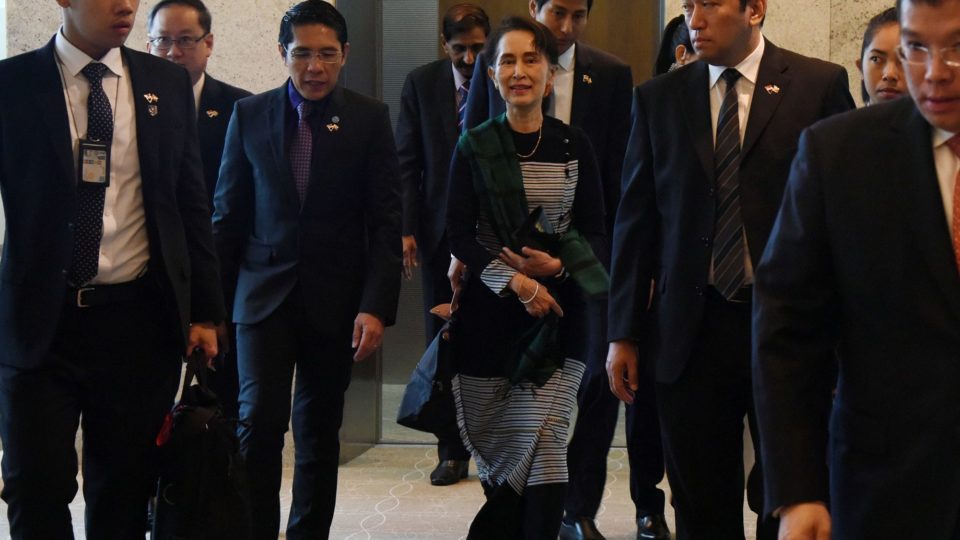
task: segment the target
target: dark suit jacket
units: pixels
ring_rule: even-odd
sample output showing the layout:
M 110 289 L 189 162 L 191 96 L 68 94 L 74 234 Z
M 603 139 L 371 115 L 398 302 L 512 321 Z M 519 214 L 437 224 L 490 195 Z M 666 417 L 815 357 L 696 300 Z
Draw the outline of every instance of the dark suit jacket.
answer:
M 451 60 L 443 59 L 425 65 L 414 70 L 407 76 L 401 95 L 401 106 L 396 132 L 403 196 L 403 235 L 416 235 L 421 260 L 430 261 L 438 249 L 449 249 L 439 244 L 444 236 L 448 177 L 452 155 L 457 142 L 458 130 L 457 108 Z
M 757 272 L 754 313 L 754 385 L 762 446 L 768 510 L 798 501 L 827 500 L 829 476 L 834 538 L 889 538 L 890 524 L 902 514 L 915 538 L 953 538 L 960 486 L 956 457 L 960 450 L 960 282 L 933 160 L 932 130 L 908 97 L 824 121 L 804 133 L 779 215 Z M 830 467 L 824 458 L 828 445 L 828 420 L 834 382 L 838 389 L 829 426 Z M 840 377 L 832 378 L 838 359 Z
M 77 210 L 75 165 L 66 104 L 52 40 L 42 48 L 0 62 L 0 139 L 0 180 L 7 223 L 0 274 L 0 363 L 28 369 L 42 363 L 56 329 L 67 290 L 66 274 L 72 257 L 73 225 Z M 171 351 L 185 349 L 187 325 L 192 321 L 217 321 L 223 318 L 223 305 L 210 229 L 210 214 L 204 193 L 192 91 L 186 71 L 164 60 L 124 48 L 122 53 L 132 79 L 143 198 L 150 249 L 150 271 L 161 287 L 164 304 L 157 307 L 163 311 L 171 332 Z M 150 117 L 143 94 L 157 95 L 158 114 Z
M 200 96 L 199 107 L 197 113 L 197 123 L 203 167 L 204 177 L 211 207 L 222 156 L 228 123 L 236 101 L 253 94 L 247 91 L 219 81 L 206 74 Z
M 633 86 L 631 68 L 612 55 L 579 42 L 576 46 L 571 124 L 583 130 L 590 140 L 601 174 L 606 212 L 608 234 L 612 231 L 614 214 L 619 202 L 621 174 L 629 133 L 630 93 Z M 505 104 L 487 74 L 488 63 L 481 55 L 477 60 L 470 88 L 465 123 L 469 127 L 474 127 L 486 120 L 505 112 Z M 609 248 L 605 246 L 597 255 L 606 262 Z
M 331 94 L 317 132 L 314 141 L 310 183 L 302 210 L 287 155 L 286 114 L 290 109 L 286 83 L 279 88 L 238 102 L 230 122 L 215 198 L 213 228 L 226 284 L 236 284 L 233 317 L 235 323 L 255 324 L 271 314 L 298 283 L 316 327 L 339 336 L 350 329 L 357 312 L 372 313 L 392 325 L 397 307 L 401 275 L 401 217 L 397 158 L 386 105 L 338 86 Z
M 653 355 L 657 379 L 665 384 L 675 381 L 683 371 L 699 332 L 711 260 L 716 208 L 713 140 L 708 89 L 708 65 L 698 62 L 651 80 L 634 92 L 632 133 L 624 166 L 624 190 L 617 216 L 614 234 L 608 336 L 610 340 L 631 339 L 639 342 L 642 355 Z M 825 116 L 853 108 L 845 71 L 839 66 L 783 50 L 766 41 L 741 152 L 739 179 L 742 215 L 752 261 L 756 265 L 769 236 L 801 130 Z M 651 278 L 657 282 L 651 309 L 647 310 Z M 766 85 L 777 85 L 779 92 L 766 92 Z

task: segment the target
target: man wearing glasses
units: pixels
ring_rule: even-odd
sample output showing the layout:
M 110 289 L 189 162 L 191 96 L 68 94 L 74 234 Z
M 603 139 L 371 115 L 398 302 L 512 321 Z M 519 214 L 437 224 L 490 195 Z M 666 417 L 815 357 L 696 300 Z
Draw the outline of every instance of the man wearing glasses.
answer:
M 385 326 L 393 324 L 399 295 L 401 272 L 401 229 L 398 163 L 387 106 L 339 86 L 338 79 L 349 52 L 346 21 L 334 7 L 321 0 L 306 0 L 287 11 L 280 25 L 278 52 L 290 78 L 279 88 L 238 102 L 228 128 L 223 160 L 214 198 L 214 231 L 224 283 L 235 284 L 232 318 L 237 327 L 241 450 L 248 466 L 255 539 L 278 538 L 283 438 L 291 418 L 291 384 L 296 371 L 292 411 L 293 438 L 296 445 L 292 503 L 286 535 L 288 539 L 327 539 L 334 511 L 344 393 L 349 383 L 352 362 L 363 360 L 380 347 Z
M 803 134 L 774 231 L 756 273 L 754 320 L 754 383 L 767 489 L 766 509 L 781 512 L 780 538 L 799 539 L 921 538 L 928 539 L 960 539 L 960 468 L 960 399 L 960 208 L 960 0 L 898 0 L 902 58 L 910 97 L 822 121 Z M 839 362 L 840 379 L 832 377 Z
M 183 66 L 189 73 L 193 87 L 194 102 L 197 113 L 197 126 L 205 181 L 210 207 L 221 161 L 227 125 L 235 102 L 252 93 L 219 81 L 206 74 L 207 61 L 213 49 L 214 37 L 211 31 L 211 14 L 201 0 L 162 0 L 155 5 L 148 15 L 148 51 L 152 54 Z M 216 371 L 208 372 L 208 384 L 220 399 L 225 417 L 238 418 L 238 380 L 233 343 L 226 341 L 227 336 L 221 336 L 221 360 L 215 365 Z

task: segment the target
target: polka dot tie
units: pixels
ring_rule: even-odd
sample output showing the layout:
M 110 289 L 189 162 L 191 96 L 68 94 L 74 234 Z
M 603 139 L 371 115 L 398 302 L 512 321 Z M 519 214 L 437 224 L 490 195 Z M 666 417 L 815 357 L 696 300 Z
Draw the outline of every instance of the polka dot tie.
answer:
M 297 108 L 298 116 L 298 126 L 297 133 L 290 150 L 290 159 L 292 172 L 301 204 L 304 202 L 309 183 L 312 149 L 312 133 L 308 119 L 312 112 L 312 103 L 304 99 Z
M 76 219 L 72 261 L 69 276 L 70 282 L 77 287 L 89 282 L 96 276 L 98 271 L 100 246 L 103 229 L 103 214 L 106 185 L 79 181 L 77 188 L 78 214 Z M 103 89 L 102 78 L 108 67 L 101 63 L 92 62 L 84 67 L 81 72 L 89 82 L 90 91 L 87 103 L 88 121 L 86 139 L 108 144 L 112 141 L 113 129 L 113 118 L 111 106 Z
M 953 192 L 952 203 L 953 212 L 951 224 L 951 234 L 952 242 L 958 269 L 960 269 L 960 171 L 958 171 Z M 956 156 L 960 159 L 960 135 L 953 135 L 946 143 Z

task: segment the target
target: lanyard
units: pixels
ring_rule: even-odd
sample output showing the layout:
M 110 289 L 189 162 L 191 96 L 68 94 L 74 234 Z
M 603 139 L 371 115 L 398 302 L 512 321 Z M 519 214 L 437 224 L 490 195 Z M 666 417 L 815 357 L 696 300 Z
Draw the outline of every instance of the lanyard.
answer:
M 78 139 L 86 139 L 80 136 L 79 127 L 76 121 L 69 89 L 66 82 L 63 67 L 63 62 L 58 53 L 55 53 L 57 64 L 64 90 L 67 95 L 68 107 L 71 123 Z M 115 98 L 112 106 L 113 110 L 113 125 L 116 126 L 116 122 L 117 110 L 119 106 L 119 93 L 120 79 L 118 76 L 115 91 Z

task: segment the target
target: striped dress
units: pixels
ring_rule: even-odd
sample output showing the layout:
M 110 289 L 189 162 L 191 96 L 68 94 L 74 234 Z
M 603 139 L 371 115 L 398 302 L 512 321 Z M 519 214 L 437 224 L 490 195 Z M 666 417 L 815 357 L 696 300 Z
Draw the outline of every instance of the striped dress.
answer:
M 567 481 L 566 446 L 570 421 L 584 367 L 582 361 L 587 347 L 585 299 L 573 281 L 539 280 L 561 306 L 565 315 L 560 320 L 559 342 L 566 360 L 542 387 L 526 381 L 512 386 L 509 377 L 518 342 L 535 322 L 507 286 L 516 271 L 495 257 L 502 249 L 483 204 L 474 190 L 470 165 L 458 151 L 452 166 L 448 204 L 448 235 L 453 255 L 466 263 L 468 270 L 451 342 L 456 372 L 452 382 L 461 437 L 474 458 L 488 497 L 493 490 L 508 489 L 518 497 L 534 486 L 555 486 L 563 491 Z M 542 139 L 534 155 L 519 160 L 529 211 L 541 207 L 556 232 L 563 233 L 573 226 L 592 242 L 596 252 L 603 238 L 604 222 L 599 176 L 590 146 L 582 132 L 551 118 L 545 118 Z M 538 134 L 513 134 L 518 153 L 528 153 L 535 147 Z

